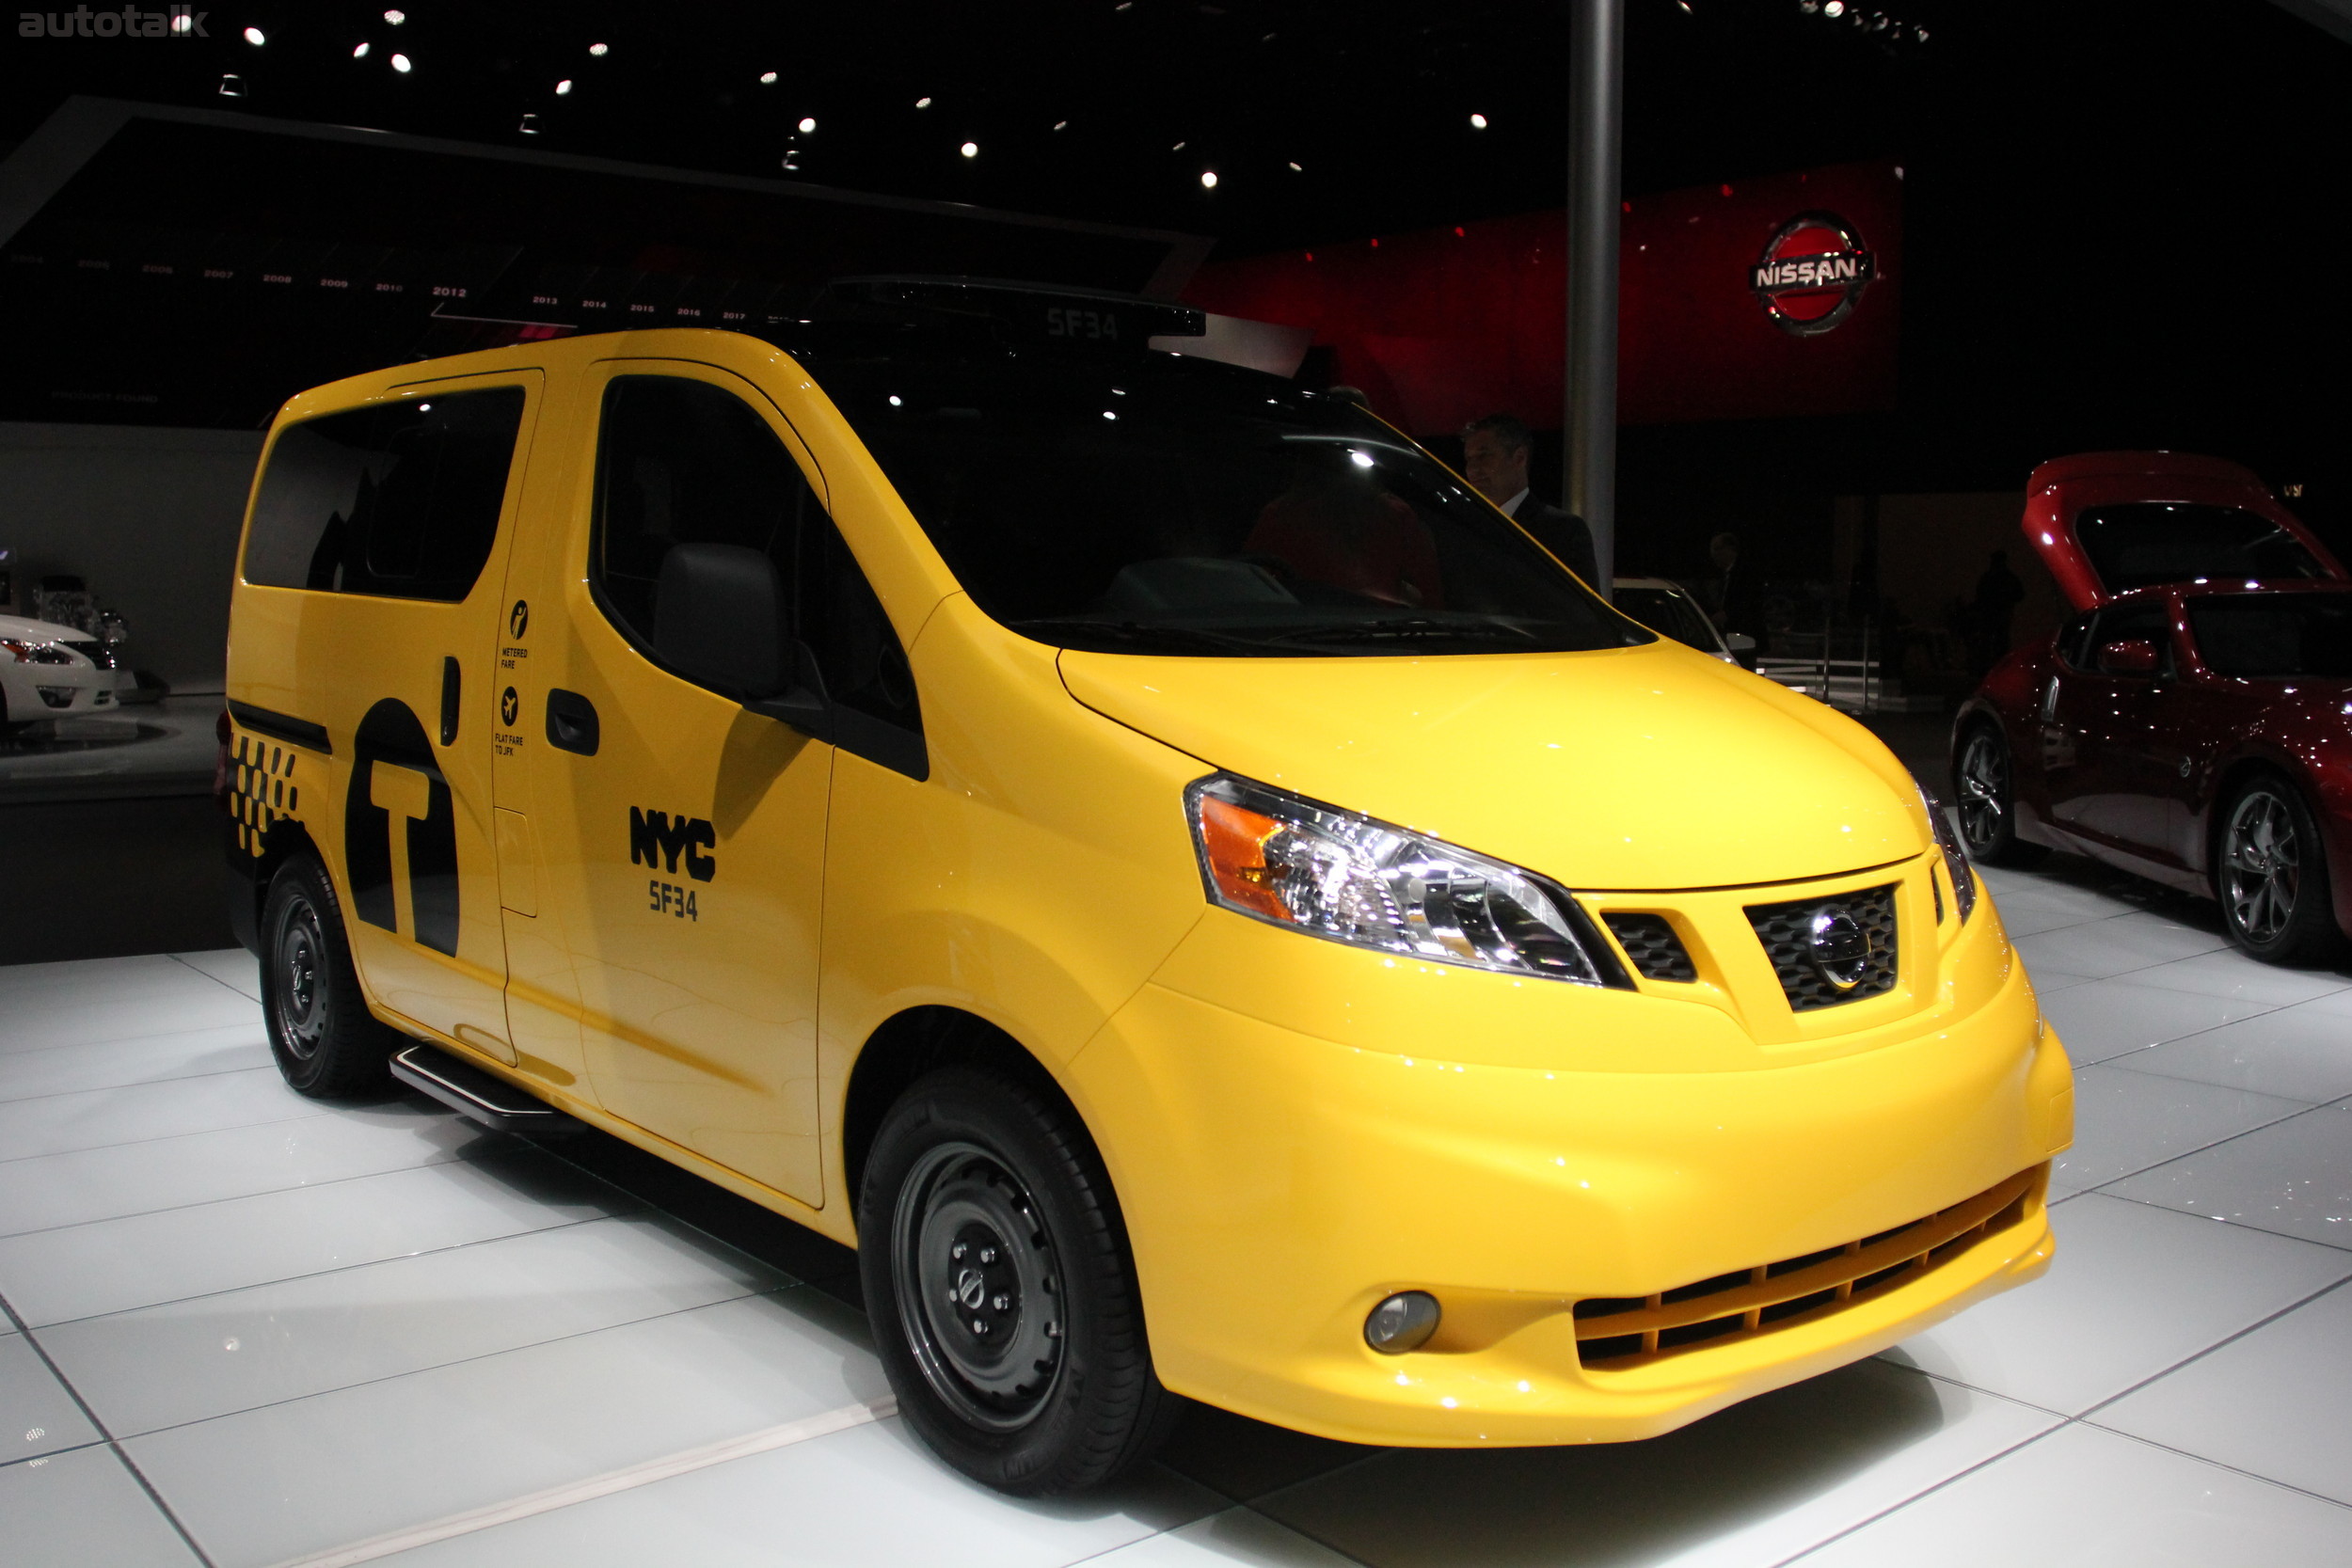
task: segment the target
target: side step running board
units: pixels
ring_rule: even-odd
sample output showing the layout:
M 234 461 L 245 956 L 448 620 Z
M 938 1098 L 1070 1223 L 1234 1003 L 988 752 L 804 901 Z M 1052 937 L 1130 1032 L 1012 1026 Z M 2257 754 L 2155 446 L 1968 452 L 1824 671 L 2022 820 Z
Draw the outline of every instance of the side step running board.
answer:
M 394 1078 L 443 1103 L 471 1120 L 497 1131 L 545 1134 L 583 1131 L 585 1124 L 500 1079 L 430 1045 L 419 1043 L 393 1054 L 389 1067 Z

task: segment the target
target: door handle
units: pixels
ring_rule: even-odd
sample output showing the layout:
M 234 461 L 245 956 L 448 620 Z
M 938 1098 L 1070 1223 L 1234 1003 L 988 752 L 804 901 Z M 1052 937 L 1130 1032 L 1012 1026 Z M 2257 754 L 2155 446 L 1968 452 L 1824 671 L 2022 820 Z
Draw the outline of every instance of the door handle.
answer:
M 600 729 L 597 712 L 590 700 L 580 693 L 561 689 L 550 689 L 547 698 L 546 729 L 548 741 L 555 748 L 585 756 L 596 755 L 600 741 Z
M 445 657 L 443 663 L 440 700 L 439 729 L 440 743 L 444 748 L 453 745 L 458 734 L 461 710 L 461 673 L 459 662 L 455 657 Z

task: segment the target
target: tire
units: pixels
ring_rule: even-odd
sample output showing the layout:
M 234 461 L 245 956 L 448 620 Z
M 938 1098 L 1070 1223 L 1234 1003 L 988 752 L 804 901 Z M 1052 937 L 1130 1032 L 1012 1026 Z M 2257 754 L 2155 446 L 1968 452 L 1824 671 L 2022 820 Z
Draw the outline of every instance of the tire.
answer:
M 370 1014 L 354 968 L 340 907 L 332 883 L 318 862 L 306 855 L 290 859 L 272 878 L 262 910 L 261 971 L 264 1015 L 273 1054 L 286 1083 L 302 1095 L 319 1099 L 341 1099 L 387 1091 L 390 1087 L 389 1056 L 408 1040 Z
M 1985 864 L 2015 866 L 2034 864 L 2048 855 L 2048 847 L 2020 840 L 2015 833 L 2014 765 L 2008 742 L 1996 725 L 1978 722 L 1964 732 L 1953 756 L 1951 771 L 1955 805 L 1962 836 L 1972 859 Z
M 2299 791 L 2280 776 L 2265 773 L 2247 782 L 2233 791 L 2220 813 L 2212 876 L 2226 931 L 2236 945 L 2260 961 L 2287 965 L 2312 964 L 2337 956 L 2344 942 L 2334 920 L 2324 843 Z
M 1114 1195 L 1092 1144 L 1067 1107 L 1031 1088 L 971 1068 L 950 1067 L 923 1077 L 886 1114 L 868 1156 L 859 1200 L 860 1269 L 872 1331 L 903 1416 L 943 1460 L 996 1490 L 1029 1497 L 1073 1493 L 1106 1481 L 1151 1457 L 1183 1405 L 1159 1384 L 1152 1366 L 1134 1267 Z

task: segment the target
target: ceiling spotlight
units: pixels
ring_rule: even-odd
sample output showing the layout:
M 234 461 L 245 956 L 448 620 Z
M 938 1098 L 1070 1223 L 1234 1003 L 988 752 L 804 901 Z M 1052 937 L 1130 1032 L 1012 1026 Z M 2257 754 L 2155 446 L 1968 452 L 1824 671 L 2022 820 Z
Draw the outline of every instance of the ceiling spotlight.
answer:
M 568 95 L 573 89 L 573 83 L 571 79 L 564 79 L 558 82 L 553 89 L 557 96 Z
M 371 47 L 370 42 L 362 41 L 354 49 L 352 58 L 363 58 L 369 54 Z
M 798 123 L 798 130 L 803 134 L 814 133 L 818 127 L 818 121 L 812 117 L 802 119 Z
M 602 42 L 594 42 L 589 47 L 589 52 L 592 56 L 600 57 L 605 56 L 609 52 L 609 46 Z
M 1055 132 L 1065 130 L 1069 122 L 1066 120 L 1057 121 L 1053 128 Z
M 408 57 L 402 54 L 395 54 L 390 56 L 389 64 L 396 72 L 405 74 L 411 71 L 412 64 Z
M 1172 146 L 1171 150 L 1183 150 L 1187 144 L 1186 141 L 1181 140 Z
M 520 134 L 534 135 L 540 134 L 538 117 L 533 113 L 527 113 L 522 115 L 518 130 Z
M 1843 15 L 1845 10 L 1843 0 L 1826 0 L 1823 8 L 1824 14 L 1834 19 Z
M 192 16 L 187 11 L 174 11 L 171 16 L 169 25 L 170 32 L 175 35 L 185 35 L 191 32 L 194 24 Z
M 1488 127 L 1488 119 L 1481 113 L 1471 113 L 1469 118 L 1469 123 L 1473 129 L 1483 130 Z
M 265 43 L 265 35 L 257 27 L 248 26 L 243 30 L 243 38 L 248 44 L 260 46 Z
M 235 98 L 244 96 L 245 90 L 241 76 L 233 74 L 226 74 L 220 80 L 218 90 L 219 95 Z
M 1200 184 L 1206 189 L 1216 189 L 1218 183 L 1218 177 L 1214 170 L 1204 170 L 1200 177 Z
M 1290 161 L 1288 165 L 1289 168 L 1295 172 L 1303 172 L 1303 166 L 1298 163 L 1295 161 Z
M 979 150 L 976 142 L 968 141 L 961 145 L 960 151 L 961 156 L 967 159 L 976 158 Z
M 406 19 L 405 12 L 397 9 L 390 9 L 383 13 L 385 22 L 395 26 L 403 24 Z
M 758 79 L 760 84 L 764 86 L 772 86 L 779 80 L 778 72 L 770 71 L 762 73 Z
M 914 105 L 918 110 L 926 109 L 930 106 L 932 101 L 931 97 L 927 96 L 916 99 Z

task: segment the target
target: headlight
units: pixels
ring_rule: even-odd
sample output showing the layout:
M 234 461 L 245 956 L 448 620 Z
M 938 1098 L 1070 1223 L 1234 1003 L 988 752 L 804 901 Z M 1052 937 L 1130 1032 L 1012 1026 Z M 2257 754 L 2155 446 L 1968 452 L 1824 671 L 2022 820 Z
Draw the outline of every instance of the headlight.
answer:
M 1224 774 L 1190 785 L 1185 800 L 1209 898 L 1225 909 L 1329 940 L 1411 958 L 1595 986 L 1631 984 L 1568 894 L 1523 869 L 1356 814 L 1322 805 Z
M 1931 788 L 1922 783 L 1918 787 L 1935 839 L 1942 851 L 1949 881 L 1953 888 L 1959 920 L 1964 924 L 1973 911 L 1977 896 L 1977 886 L 1964 846 L 1955 830 L 1942 801 Z
M 13 639 L 0 639 L 0 650 L 11 656 L 16 662 L 60 666 L 69 666 L 77 662 L 72 654 L 50 643 Z

